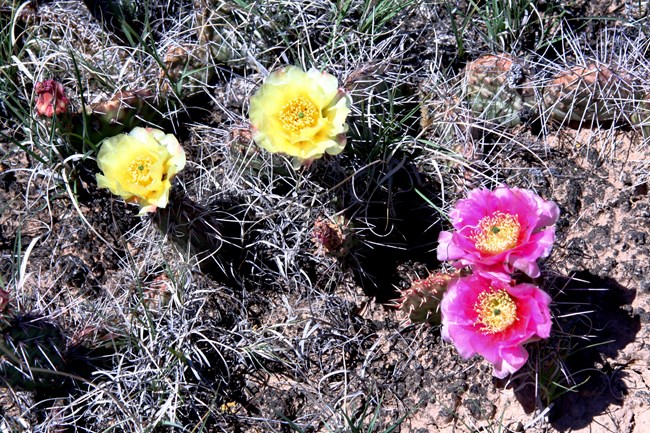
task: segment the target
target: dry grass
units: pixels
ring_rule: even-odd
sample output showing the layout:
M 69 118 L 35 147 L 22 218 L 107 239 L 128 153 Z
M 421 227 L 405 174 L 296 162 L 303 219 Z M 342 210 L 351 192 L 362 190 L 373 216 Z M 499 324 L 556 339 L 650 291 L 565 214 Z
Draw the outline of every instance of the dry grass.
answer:
M 470 22 L 459 22 L 459 14 L 438 4 L 387 0 L 186 2 L 146 1 L 133 12 L 142 21 L 141 32 L 121 29 L 111 35 L 79 1 L 45 2 L 36 8 L 14 1 L 0 6 L 0 224 L 0 287 L 11 292 L 7 318 L 28 314 L 49 319 L 61 329 L 66 339 L 60 387 L 25 391 L 7 383 L 0 414 L 0 427 L 6 431 L 369 432 L 412 431 L 408 420 L 458 392 L 450 384 L 455 381 L 473 382 L 464 371 L 474 369 L 483 380 L 490 375 L 476 360 L 460 361 L 436 336 L 436 329 L 400 328 L 401 319 L 366 296 L 386 301 L 417 272 L 435 267 L 435 239 L 449 207 L 470 188 L 500 184 L 521 154 L 542 162 L 549 151 L 548 138 L 567 125 L 552 118 L 552 109 L 541 102 L 545 84 L 557 73 L 573 65 L 610 64 L 631 78 L 628 99 L 604 95 L 616 116 L 602 125 L 599 119 L 581 122 L 578 128 L 603 129 L 631 123 L 648 127 L 647 109 L 640 101 L 648 92 L 648 40 L 639 21 L 605 28 L 593 44 L 557 10 L 539 10 L 530 2 L 511 2 L 503 28 L 486 28 L 485 15 L 470 1 Z M 128 91 L 151 91 L 147 112 L 125 108 L 123 120 L 162 128 L 179 136 L 188 156 L 188 167 L 175 179 L 174 204 L 151 219 L 134 217 L 133 208 L 94 186 L 96 137 L 89 132 L 101 115 L 47 119 L 34 115 L 34 83 L 53 77 L 65 86 L 74 113 Z M 322 159 L 308 169 L 293 170 L 290 159 L 255 148 L 247 121 L 248 98 L 271 70 L 287 64 L 320 68 L 335 75 L 354 100 L 348 146 L 343 155 Z M 530 68 L 537 97 L 537 113 L 529 123 L 506 128 L 480 116 L 465 100 L 462 67 L 467 59 L 499 47 L 522 57 Z M 575 386 L 561 352 L 539 344 L 528 370 L 512 381 L 535 382 L 535 413 L 521 422 L 538 426 L 561 387 Z M 351 248 L 343 258 L 322 255 L 313 239 L 314 221 L 345 216 Z M 488 397 L 476 390 L 479 409 L 459 409 L 459 401 L 435 416 L 448 425 L 454 417 L 471 426 L 499 424 L 498 414 L 489 416 Z M 452 364 L 436 376 L 435 388 L 406 389 L 414 374 L 407 367 L 423 362 L 429 349 Z M 523 30 L 532 24 L 545 30 L 530 48 L 523 39 L 536 37 Z M 596 149 L 603 157 L 617 150 L 610 143 Z M 101 124 L 92 133 L 110 135 L 117 132 Z M 466 29 L 469 35 L 462 47 L 453 45 Z

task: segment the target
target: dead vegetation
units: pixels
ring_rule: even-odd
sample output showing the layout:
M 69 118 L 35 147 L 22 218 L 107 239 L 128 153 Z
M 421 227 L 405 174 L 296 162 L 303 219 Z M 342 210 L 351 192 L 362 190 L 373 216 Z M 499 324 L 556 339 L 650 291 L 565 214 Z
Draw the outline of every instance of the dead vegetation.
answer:
M 643 432 L 647 425 L 647 376 L 648 271 L 648 97 L 649 51 L 647 2 L 630 3 L 616 10 L 611 3 L 504 2 L 316 1 L 87 1 L 61 0 L 34 2 L 5 1 L 0 10 L 0 288 L 9 294 L 2 321 L 2 397 L 0 425 L 3 431 L 232 432 L 309 432 L 596 431 Z M 504 183 L 530 188 L 561 205 L 557 245 L 541 282 L 555 296 L 553 338 L 535 344 L 529 364 L 513 378 L 494 381 L 489 365 L 477 358 L 462 361 L 451 345 L 440 341 L 439 328 L 410 326 L 390 304 L 404 288 L 439 268 L 434 251 L 450 205 L 470 188 Z M 288 64 L 318 68 L 334 75 L 354 100 L 347 149 L 339 156 L 320 159 L 307 169 L 293 170 L 290 159 L 256 148 L 247 121 L 248 99 L 271 70 Z M 171 205 L 151 217 L 137 218 L 137 209 L 95 186 L 95 149 L 100 140 L 137 125 L 154 126 L 176 134 L 187 153 L 188 167 L 176 178 Z M 35 84 L 51 77 L 62 83 L 71 102 L 68 114 L 51 119 L 35 115 Z M 506 69 L 482 68 L 480 77 L 468 76 L 478 58 L 504 52 L 511 61 Z M 127 20 L 108 19 L 107 5 L 137 5 L 120 11 Z

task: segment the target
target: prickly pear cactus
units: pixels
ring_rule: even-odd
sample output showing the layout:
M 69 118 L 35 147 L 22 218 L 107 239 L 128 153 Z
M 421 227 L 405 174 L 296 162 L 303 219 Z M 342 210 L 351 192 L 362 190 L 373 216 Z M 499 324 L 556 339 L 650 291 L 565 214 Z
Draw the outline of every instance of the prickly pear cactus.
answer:
M 136 32 L 141 32 L 142 23 L 136 18 L 138 14 L 137 2 L 130 0 L 84 0 L 84 2 L 95 19 L 108 31 L 113 33 L 125 42 L 128 40 L 124 31 L 124 26 L 129 26 Z
M 412 323 L 420 323 L 439 324 L 441 320 L 441 315 L 439 307 L 440 302 L 449 282 L 457 274 L 434 273 L 423 279 L 414 280 L 408 289 L 402 291 L 397 307 L 408 319 Z
M 240 266 L 244 251 L 245 238 L 248 234 L 248 222 L 254 217 L 249 214 L 250 210 L 235 200 L 224 200 L 212 203 L 207 207 L 193 201 L 183 193 L 172 189 L 168 206 L 158 209 L 154 215 L 154 220 L 161 232 L 167 236 L 179 249 L 183 254 L 188 253 L 196 259 L 203 272 L 209 273 L 216 278 L 222 280 L 235 278 L 233 268 Z
M 230 161 L 234 170 L 243 176 L 257 179 L 263 182 L 268 182 L 273 175 L 288 176 L 294 170 L 289 166 L 290 162 L 283 156 L 267 152 L 260 149 L 252 139 L 252 134 L 250 128 L 246 127 L 236 127 L 231 129 L 230 139 L 228 141 L 228 152 L 226 156 Z
M 506 127 L 511 127 L 524 122 L 531 118 L 535 110 L 535 92 L 530 79 L 530 73 L 521 60 L 507 54 L 498 54 L 496 55 L 486 55 L 466 65 L 465 74 L 465 93 L 469 106 L 476 117 Z
M 623 71 L 618 71 L 611 67 L 592 63 L 585 67 L 577 66 L 556 75 L 545 87 L 543 96 L 545 111 L 552 118 L 562 122 L 586 123 L 610 121 L 625 117 L 623 113 L 631 112 L 634 93 L 630 77 Z
M 91 127 L 95 130 L 103 133 L 108 136 L 112 136 L 124 131 L 128 131 L 139 124 L 141 120 L 151 120 L 155 115 L 155 108 L 153 95 L 151 91 L 147 90 L 142 90 L 138 91 L 118 91 L 111 99 L 94 104 L 87 108 L 88 113 L 91 117 Z
M 208 82 L 211 80 L 215 72 L 215 68 L 211 65 L 209 51 L 206 46 L 186 44 L 181 46 L 168 48 L 167 52 L 164 59 L 164 68 L 160 71 L 161 88 L 163 92 L 172 92 L 182 97 L 187 97 L 199 92 L 203 91 Z
M 62 377 L 56 374 L 56 371 L 64 370 L 66 365 L 65 355 L 66 351 L 66 340 L 59 328 L 55 325 L 39 317 L 28 315 L 12 318 L 3 331 L 0 349 L 0 380 L 11 387 L 30 391 L 60 385 L 62 381 Z
M 227 157 L 231 162 L 234 169 L 242 175 L 264 180 L 268 180 L 268 176 L 267 169 L 270 168 L 279 173 L 283 173 L 282 169 L 274 155 L 267 154 L 257 146 L 252 139 L 252 134 L 250 128 L 245 128 L 232 128 L 228 147 L 228 152 Z
M 231 62 L 243 64 L 246 62 L 246 42 L 237 31 L 238 27 L 244 24 L 240 19 L 241 8 L 221 0 L 194 0 L 199 43 L 207 48 L 210 56 L 217 62 L 222 63 Z

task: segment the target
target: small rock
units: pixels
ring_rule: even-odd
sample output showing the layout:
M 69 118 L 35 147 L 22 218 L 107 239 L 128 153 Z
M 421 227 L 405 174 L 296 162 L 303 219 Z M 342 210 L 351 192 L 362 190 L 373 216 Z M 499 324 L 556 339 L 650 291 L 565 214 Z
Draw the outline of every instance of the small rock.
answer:
M 623 183 L 623 184 L 627 186 L 632 185 L 633 181 L 631 174 L 628 172 L 623 172 L 621 175 L 621 180 Z
M 446 424 L 450 422 L 454 419 L 455 414 L 453 409 L 443 406 L 434 416 L 434 418 L 436 422 L 436 424 L 440 425 L 442 424 Z
M 620 204 L 619 209 L 623 212 L 629 212 L 631 209 L 631 204 L 627 199 Z
M 645 278 L 647 279 L 642 280 L 640 284 L 640 290 L 645 293 L 646 293 L 650 292 L 650 278 Z
M 634 314 L 639 317 L 640 322 L 643 323 L 649 323 L 650 321 L 650 312 L 647 312 L 645 309 L 641 308 L 635 308 L 634 310 Z
M 631 241 L 634 245 L 645 245 L 646 241 L 646 234 L 645 232 L 633 230 L 627 233 L 627 239 Z
M 635 207 L 635 209 L 638 215 L 642 218 L 646 218 L 650 217 L 650 205 L 649 205 L 645 203 L 637 203 Z

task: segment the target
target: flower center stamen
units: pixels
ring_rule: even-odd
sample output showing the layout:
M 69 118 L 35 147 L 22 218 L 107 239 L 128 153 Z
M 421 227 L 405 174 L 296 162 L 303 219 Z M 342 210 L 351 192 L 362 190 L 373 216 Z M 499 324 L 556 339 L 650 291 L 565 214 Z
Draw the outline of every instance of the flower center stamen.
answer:
M 473 230 L 470 239 L 474 241 L 476 250 L 484 254 L 494 255 L 511 249 L 517 246 L 521 229 L 521 226 L 516 215 L 514 215 L 497 211 L 491 215 L 486 216 L 479 221 L 477 228 Z
M 286 103 L 281 109 L 279 113 L 279 119 L 284 129 L 295 135 L 298 135 L 302 129 L 316 126 L 319 118 L 319 111 L 312 101 L 305 97 L 299 96 Z
M 478 315 L 474 326 L 480 326 L 479 331 L 485 334 L 492 334 L 504 331 L 509 327 L 517 320 L 517 308 L 515 303 L 508 293 L 504 289 L 496 291 L 480 293 L 474 306 L 474 310 Z
M 144 187 L 148 185 L 152 182 L 151 173 L 151 166 L 153 162 L 151 158 L 147 157 L 139 156 L 132 161 L 127 168 L 129 179 L 132 183 L 138 184 Z

